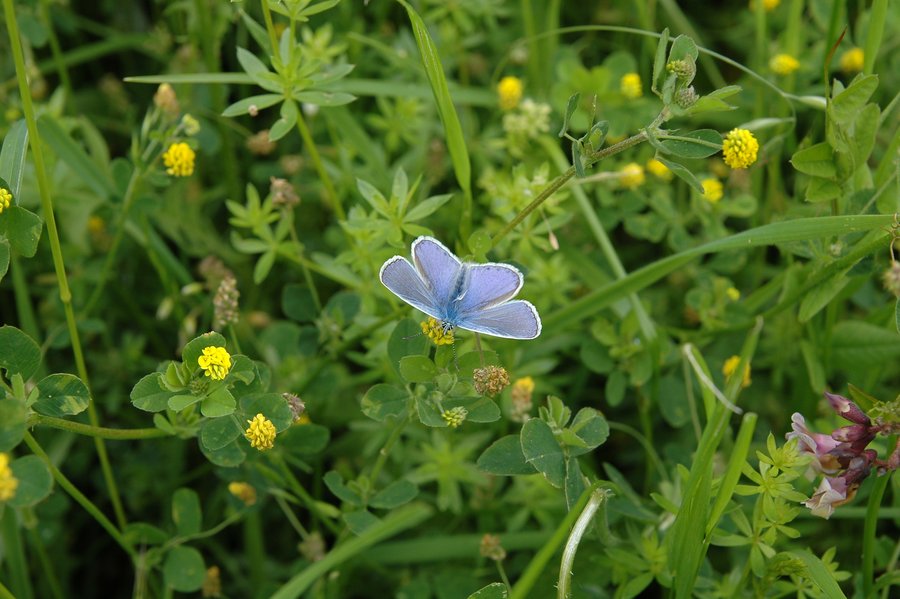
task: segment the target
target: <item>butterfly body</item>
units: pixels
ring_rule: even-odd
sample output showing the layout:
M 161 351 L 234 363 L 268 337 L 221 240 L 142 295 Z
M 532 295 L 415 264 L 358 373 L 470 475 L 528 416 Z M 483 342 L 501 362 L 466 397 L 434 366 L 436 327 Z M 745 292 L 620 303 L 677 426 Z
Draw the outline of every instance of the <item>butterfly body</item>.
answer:
M 537 337 L 541 331 L 541 322 L 535 307 L 525 300 L 511 300 L 521 289 L 524 279 L 522 273 L 513 266 L 500 263 L 479 264 L 462 262 L 448 249 L 434 238 L 424 236 L 416 239 L 411 246 L 412 263 L 402 256 L 395 256 L 384 263 L 379 274 L 381 282 L 391 291 L 410 305 L 441 321 L 445 328 L 455 327 L 505 338 L 530 339 Z

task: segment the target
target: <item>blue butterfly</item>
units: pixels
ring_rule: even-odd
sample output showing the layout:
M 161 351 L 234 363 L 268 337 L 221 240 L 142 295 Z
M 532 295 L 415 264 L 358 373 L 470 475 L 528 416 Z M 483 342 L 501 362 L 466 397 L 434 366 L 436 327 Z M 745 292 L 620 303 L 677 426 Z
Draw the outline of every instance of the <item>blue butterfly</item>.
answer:
M 517 339 L 533 339 L 540 335 L 542 328 L 541 320 L 535 307 L 529 302 L 522 300 L 512 300 L 522 287 L 524 280 L 522 273 L 511 265 L 496 263 L 479 264 L 462 262 L 448 248 L 432 237 L 420 236 L 411 244 L 412 263 L 402 256 L 395 256 L 384 262 L 379 274 L 380 280 L 390 291 L 415 308 L 441 321 L 447 329 L 454 327 L 498 337 Z

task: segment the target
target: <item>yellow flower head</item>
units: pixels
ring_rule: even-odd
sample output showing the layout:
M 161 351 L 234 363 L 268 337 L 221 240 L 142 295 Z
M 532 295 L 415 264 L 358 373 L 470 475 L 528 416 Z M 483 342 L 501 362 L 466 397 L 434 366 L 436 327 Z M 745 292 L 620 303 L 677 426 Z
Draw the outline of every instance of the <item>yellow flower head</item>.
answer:
M 524 88 L 522 80 L 513 76 L 506 76 L 501 79 L 497 87 L 497 91 L 499 98 L 499 105 L 502 110 L 511 110 L 517 107 L 522 97 Z
M 731 301 L 737 301 L 740 299 L 741 295 L 740 291 L 734 287 L 730 287 L 726 290 L 726 294 Z
M 0 188 L 0 214 L 2 214 L 3 210 L 10 207 L 11 202 L 12 198 L 12 194 L 8 189 L 4 188 Z
M 722 150 L 724 161 L 727 165 L 733 169 L 741 169 L 746 168 L 751 165 L 756 161 L 759 147 L 759 143 L 753 134 L 749 130 L 736 128 L 730 131 L 725 137 Z
M 735 355 L 728 358 L 723 365 L 722 372 L 726 379 L 729 380 L 734 374 L 740 362 L 740 356 Z M 751 383 L 751 370 L 749 362 L 745 367 L 743 373 L 741 385 L 742 389 L 748 387 Z
M 261 451 L 265 451 L 270 449 L 274 446 L 274 442 L 276 435 L 276 429 L 273 423 L 262 414 L 258 413 L 252 420 L 248 420 L 249 427 L 245 432 L 245 437 L 249 440 L 251 447 Z
M 844 52 L 839 59 L 839 65 L 842 72 L 849 73 L 860 72 L 864 66 L 864 51 L 858 47 L 854 47 Z
M 15 477 L 10 467 L 10 456 L 6 453 L 0 453 L 0 502 L 8 501 L 14 497 L 19 483 L 18 479 Z
M 201 588 L 201 596 L 205 598 L 212 597 L 221 597 L 222 588 L 219 566 L 214 565 L 207 568 L 205 576 Z
M 420 324 L 423 334 L 433 341 L 437 345 L 453 344 L 454 340 L 454 334 L 451 328 L 445 329 L 442 323 L 433 317 L 429 317 L 426 321 L 422 321 Z
M 763 0 L 762 4 L 765 10 L 769 12 L 773 10 L 779 6 L 781 0 Z M 750 0 L 749 4 L 750 10 L 755 10 L 756 5 L 754 0 Z
M 659 179 L 666 182 L 671 181 L 674 175 L 670 169 L 663 163 L 659 160 L 654 158 L 649 160 L 646 165 L 646 170 Z
M 717 203 L 723 196 L 723 185 L 718 179 L 712 178 L 706 178 L 701 181 L 704 192 L 702 197 L 711 203 Z
M 627 164 L 619 170 L 619 180 L 621 185 L 628 189 L 633 189 L 642 185 L 645 181 L 645 176 L 643 166 L 633 162 Z
M 232 364 L 230 354 L 222 347 L 207 347 L 202 350 L 202 354 L 198 359 L 198 365 L 204 371 L 205 375 L 213 380 L 223 380 L 230 369 Z
M 798 60 L 789 54 L 780 53 L 772 57 L 769 62 L 769 68 L 778 75 L 785 76 L 789 75 L 798 70 L 800 64 Z
M 257 500 L 257 494 L 255 488 L 246 482 L 235 481 L 228 484 L 228 490 L 232 495 L 249 507 L 255 504 Z
M 465 420 L 468 413 L 466 409 L 460 405 L 449 410 L 442 411 L 441 416 L 450 428 L 458 428 Z
M 512 392 L 514 394 L 528 395 L 529 396 L 534 392 L 535 384 L 532 377 L 527 376 L 516 380 L 513 385 Z
M 168 175 L 179 177 L 186 177 L 191 175 L 194 170 L 195 152 L 189 145 L 183 142 L 171 144 L 162 157 Z
M 624 97 L 628 99 L 636 99 L 642 97 L 642 82 L 639 74 L 632 72 L 624 75 L 620 81 L 620 90 Z

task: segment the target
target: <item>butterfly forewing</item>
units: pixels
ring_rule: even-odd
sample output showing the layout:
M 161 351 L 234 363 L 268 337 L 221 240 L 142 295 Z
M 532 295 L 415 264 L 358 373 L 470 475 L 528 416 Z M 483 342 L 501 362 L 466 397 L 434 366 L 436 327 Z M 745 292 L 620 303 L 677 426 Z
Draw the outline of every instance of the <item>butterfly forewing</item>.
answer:
M 540 335 L 542 324 L 536 308 L 529 302 L 522 300 L 515 300 L 492 307 L 470 313 L 459 319 L 455 324 L 460 328 L 499 337 L 518 339 L 533 339 Z
M 441 319 L 442 315 L 431 291 L 428 286 L 422 279 L 417 271 L 408 260 L 400 256 L 395 256 L 384 263 L 380 272 L 380 280 L 393 293 L 412 306 L 433 317 Z
M 441 243 L 430 237 L 419 237 L 412 243 L 412 256 L 417 271 L 432 293 L 437 306 L 446 307 L 451 299 L 451 295 L 456 289 L 461 266 L 460 260 L 454 255 Z

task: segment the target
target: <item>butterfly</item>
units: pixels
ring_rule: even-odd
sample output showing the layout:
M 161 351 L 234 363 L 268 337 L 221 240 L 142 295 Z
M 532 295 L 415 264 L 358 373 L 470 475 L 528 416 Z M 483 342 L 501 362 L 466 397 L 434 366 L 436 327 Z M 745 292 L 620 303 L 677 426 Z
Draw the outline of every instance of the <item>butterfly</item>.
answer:
M 532 339 L 540 336 L 542 325 L 537 309 L 529 301 L 513 300 L 525 281 L 522 274 L 515 266 L 499 263 L 480 264 L 463 262 L 438 240 L 428 236 L 419 236 L 411 245 L 412 263 L 403 256 L 395 256 L 387 260 L 380 269 L 379 277 L 384 286 L 408 304 L 441 322 L 447 330 L 454 327 L 498 337 L 516 339 Z

